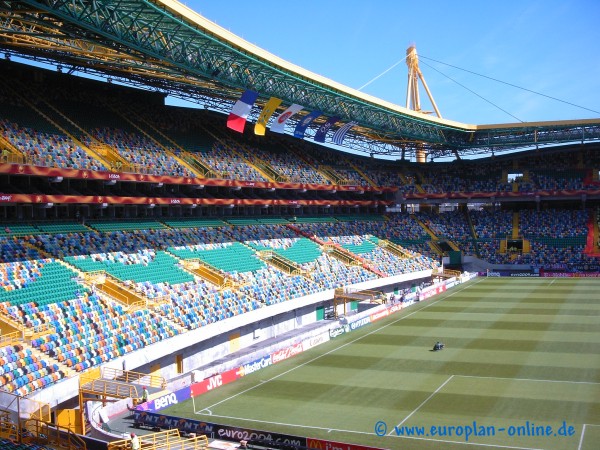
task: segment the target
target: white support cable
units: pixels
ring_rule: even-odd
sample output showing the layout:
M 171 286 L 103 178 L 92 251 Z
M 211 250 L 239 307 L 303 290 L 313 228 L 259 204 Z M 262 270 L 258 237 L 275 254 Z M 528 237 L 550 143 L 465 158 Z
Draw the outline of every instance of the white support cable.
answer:
M 575 107 L 595 113 L 600 115 L 600 111 L 589 108 L 564 100 L 545 94 L 511 83 L 501 80 L 466 69 L 447 63 L 431 58 L 426 56 L 420 55 L 420 57 L 441 64 L 487 79 L 519 89 L 528 92 Z M 432 67 L 431 64 L 427 66 Z
M 384 75 L 391 70 L 404 61 L 405 61 L 407 56 L 406 56 L 402 58 L 402 59 L 395 63 L 387 69 L 380 74 L 375 77 L 357 89 L 359 91 L 360 91 L 364 88 Z
M 504 109 L 499 106 L 468 87 L 449 76 L 433 66 L 428 64 L 424 61 L 422 61 L 423 64 L 429 67 L 458 85 L 490 104 L 496 108 L 517 120 L 519 122 L 524 123 L 524 121 L 520 119 L 511 113 Z

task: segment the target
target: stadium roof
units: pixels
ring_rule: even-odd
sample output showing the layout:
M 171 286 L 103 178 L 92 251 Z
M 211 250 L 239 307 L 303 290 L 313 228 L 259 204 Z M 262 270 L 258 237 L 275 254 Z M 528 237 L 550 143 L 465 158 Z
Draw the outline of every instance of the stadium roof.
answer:
M 311 128 L 309 135 L 330 116 L 338 116 L 341 122 L 356 121 L 357 125 L 346 136 L 344 147 L 370 154 L 413 156 L 421 149 L 434 157 L 483 154 L 555 144 L 600 140 L 600 119 L 569 121 L 480 125 L 464 124 L 419 113 L 368 95 L 330 80 L 287 62 L 249 43 L 206 19 L 177 1 L 168 0 L 0 0 L 0 46 L 7 56 L 13 55 L 61 66 L 68 72 L 86 72 L 125 83 L 159 90 L 174 96 L 193 101 L 215 110 L 227 113 L 246 88 L 259 92 L 254 117 L 270 97 L 282 99 L 284 108 L 294 103 L 304 105 L 304 114 L 317 109 L 324 114 Z

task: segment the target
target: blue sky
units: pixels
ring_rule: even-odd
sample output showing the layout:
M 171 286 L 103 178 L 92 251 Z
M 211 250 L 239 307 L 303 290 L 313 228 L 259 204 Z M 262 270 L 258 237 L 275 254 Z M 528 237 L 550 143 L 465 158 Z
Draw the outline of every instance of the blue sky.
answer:
M 248 41 L 290 62 L 350 87 L 359 88 L 404 58 L 407 46 L 414 43 L 420 56 L 421 69 L 443 117 L 449 119 L 473 124 L 599 118 L 600 110 L 600 0 L 563 0 L 447 1 L 431 0 L 427 2 L 392 0 L 311 0 L 287 2 L 269 0 L 258 2 L 244 0 L 208 1 L 189 0 L 182 2 L 200 14 Z M 400 105 L 406 102 L 407 66 L 402 62 L 362 90 L 367 93 Z M 590 111 L 503 84 L 436 62 L 432 59 L 596 111 Z M 423 109 L 431 109 L 422 90 L 421 95 Z

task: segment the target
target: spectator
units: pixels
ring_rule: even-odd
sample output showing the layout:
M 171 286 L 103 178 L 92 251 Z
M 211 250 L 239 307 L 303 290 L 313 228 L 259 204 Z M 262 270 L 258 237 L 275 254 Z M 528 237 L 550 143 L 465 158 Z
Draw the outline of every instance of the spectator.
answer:
M 140 444 L 138 436 L 134 433 L 131 433 L 130 436 L 131 437 L 130 444 L 130 450 L 140 450 Z

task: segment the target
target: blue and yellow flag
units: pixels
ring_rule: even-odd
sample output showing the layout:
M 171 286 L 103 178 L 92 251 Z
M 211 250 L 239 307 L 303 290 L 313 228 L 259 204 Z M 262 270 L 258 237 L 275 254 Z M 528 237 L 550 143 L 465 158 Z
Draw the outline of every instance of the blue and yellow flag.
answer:
M 279 106 L 283 100 L 273 97 L 271 97 L 265 105 L 258 118 L 254 128 L 255 135 L 265 135 L 266 130 L 266 126 L 269 119 Z

